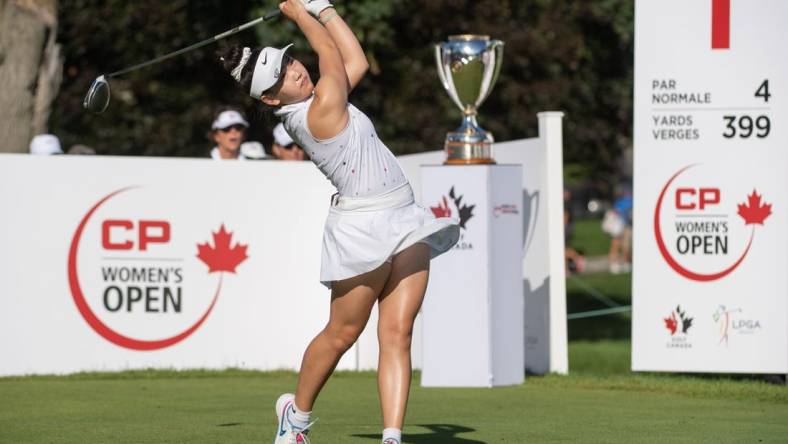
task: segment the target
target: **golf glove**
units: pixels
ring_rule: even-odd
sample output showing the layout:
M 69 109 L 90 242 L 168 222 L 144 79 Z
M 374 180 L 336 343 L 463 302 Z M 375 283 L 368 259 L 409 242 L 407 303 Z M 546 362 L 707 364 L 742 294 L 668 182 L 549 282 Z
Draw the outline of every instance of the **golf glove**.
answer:
M 304 2 L 305 8 L 310 14 L 319 19 L 319 14 L 327 8 L 333 7 L 329 0 L 301 0 Z

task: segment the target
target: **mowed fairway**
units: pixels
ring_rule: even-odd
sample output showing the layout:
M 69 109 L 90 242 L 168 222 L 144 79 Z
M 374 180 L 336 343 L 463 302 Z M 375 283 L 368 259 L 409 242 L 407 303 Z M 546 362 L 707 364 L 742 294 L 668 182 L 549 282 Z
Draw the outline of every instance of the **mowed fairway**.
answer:
M 788 388 L 755 381 L 679 376 L 635 375 L 607 367 L 595 372 L 589 361 L 608 361 L 615 356 L 626 356 L 627 343 L 573 343 L 571 358 L 584 366 L 569 377 L 530 377 L 523 386 L 491 389 L 423 389 L 415 380 L 404 443 L 466 443 L 619 442 L 623 443 L 782 442 L 788 441 Z M 276 428 L 272 404 L 281 391 L 293 389 L 297 377 L 291 373 L 261 373 L 237 371 L 184 373 L 153 371 L 49 377 L 0 379 L 0 443 L 39 443 L 270 443 Z M 320 418 L 312 435 L 315 443 L 379 443 L 380 423 L 374 373 L 338 373 L 329 382 L 314 413 Z

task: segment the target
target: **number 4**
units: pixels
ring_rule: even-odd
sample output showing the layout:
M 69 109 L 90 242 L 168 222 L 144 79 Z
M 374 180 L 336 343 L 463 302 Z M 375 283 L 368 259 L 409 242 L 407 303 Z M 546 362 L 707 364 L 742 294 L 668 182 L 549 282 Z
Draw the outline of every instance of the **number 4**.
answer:
M 762 97 L 764 100 L 767 104 L 771 95 L 769 92 L 769 80 L 767 79 L 762 82 L 762 83 L 758 88 L 755 94 L 755 97 Z

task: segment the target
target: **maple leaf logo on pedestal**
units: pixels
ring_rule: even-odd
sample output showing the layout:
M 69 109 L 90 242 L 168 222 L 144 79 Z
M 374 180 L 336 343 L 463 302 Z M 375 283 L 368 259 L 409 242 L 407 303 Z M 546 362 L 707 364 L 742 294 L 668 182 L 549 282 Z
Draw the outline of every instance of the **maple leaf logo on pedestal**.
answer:
M 771 212 L 772 204 L 761 203 L 762 196 L 757 194 L 757 190 L 753 190 L 752 194 L 748 195 L 748 201 L 742 204 L 738 204 L 738 214 L 745 220 L 745 225 L 756 224 L 763 225 L 763 222 L 773 213 Z
M 444 196 L 441 203 L 436 206 L 430 208 L 432 212 L 437 218 L 446 217 L 451 217 L 452 212 L 448 205 L 447 198 Z
M 455 192 L 453 185 L 449 192 L 449 197 L 453 202 L 458 212 L 459 224 L 461 228 L 466 229 L 466 223 L 473 215 L 473 211 L 475 205 L 462 204 L 463 195 L 457 196 Z M 437 206 L 429 208 L 436 217 L 452 217 L 452 211 L 448 204 L 449 203 L 445 195 Z
M 213 232 L 214 247 L 207 242 L 203 244 L 198 244 L 198 253 L 197 257 L 205 263 L 209 268 L 209 273 L 218 272 L 228 272 L 235 273 L 235 268 L 248 258 L 246 253 L 248 245 L 242 245 L 238 243 L 231 247 L 232 237 L 232 232 L 228 232 L 222 224 L 218 232 Z

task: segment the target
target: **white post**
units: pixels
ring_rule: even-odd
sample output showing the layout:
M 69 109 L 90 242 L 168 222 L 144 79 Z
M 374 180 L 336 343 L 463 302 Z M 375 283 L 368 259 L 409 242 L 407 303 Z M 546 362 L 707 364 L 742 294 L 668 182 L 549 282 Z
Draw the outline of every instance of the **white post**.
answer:
M 549 270 L 550 281 L 549 294 L 549 373 L 568 374 L 568 351 L 565 268 L 563 180 L 562 131 L 563 112 L 541 112 L 537 114 L 539 123 L 539 137 L 545 141 L 546 157 L 546 176 L 548 232 Z

